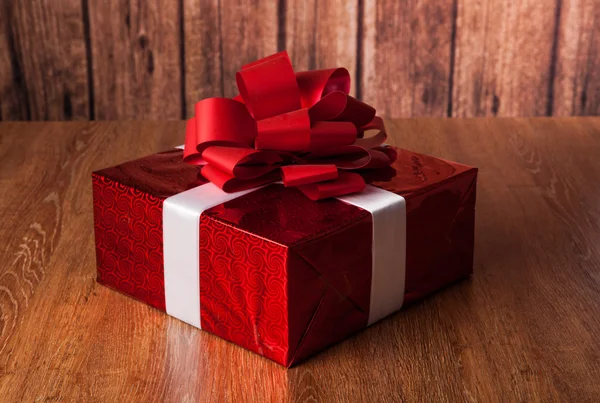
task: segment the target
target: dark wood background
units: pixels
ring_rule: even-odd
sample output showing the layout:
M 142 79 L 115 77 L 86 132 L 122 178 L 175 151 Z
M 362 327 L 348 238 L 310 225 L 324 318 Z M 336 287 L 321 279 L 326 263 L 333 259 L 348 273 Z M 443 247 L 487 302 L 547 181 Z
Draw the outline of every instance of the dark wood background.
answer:
M 375 106 L 381 114 L 390 117 L 421 116 L 494 116 L 600 115 L 600 0 L 355 0 L 349 1 L 277 0 L 0 0 L 0 120 L 179 119 L 192 115 L 194 102 L 209 96 L 233 96 L 236 92 L 234 74 L 242 64 L 286 48 L 297 70 L 344 66 L 353 74 L 353 94 Z

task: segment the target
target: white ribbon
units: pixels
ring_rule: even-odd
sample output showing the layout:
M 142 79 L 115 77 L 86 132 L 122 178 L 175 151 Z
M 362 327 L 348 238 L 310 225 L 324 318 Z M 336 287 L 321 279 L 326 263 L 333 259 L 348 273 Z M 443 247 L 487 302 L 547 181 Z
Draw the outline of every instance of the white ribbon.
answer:
M 199 250 L 200 246 L 200 217 L 203 211 L 256 190 L 252 189 L 235 193 L 225 193 L 211 182 L 167 198 L 163 203 L 163 214 L 164 272 L 166 313 L 201 329 L 200 308 Z M 404 295 L 406 247 L 406 211 L 404 198 L 393 193 L 368 185 L 364 192 L 337 198 L 342 201 L 369 211 L 373 218 L 371 299 L 368 326 L 401 308 Z
M 226 193 L 212 183 L 208 183 L 167 198 L 163 204 L 163 233 L 164 277 L 166 312 L 170 315 L 175 317 L 196 327 L 201 328 L 200 311 L 200 281 L 199 277 L 200 223 L 200 217 L 203 211 L 256 190 L 252 189 L 234 193 Z
M 403 303 L 405 284 L 406 242 L 406 203 L 403 197 L 391 192 L 370 185 L 362 192 L 341 197 L 337 199 L 361 208 L 370 212 L 372 216 L 373 227 L 372 236 L 372 271 L 369 318 L 368 325 L 372 324 L 400 309 Z

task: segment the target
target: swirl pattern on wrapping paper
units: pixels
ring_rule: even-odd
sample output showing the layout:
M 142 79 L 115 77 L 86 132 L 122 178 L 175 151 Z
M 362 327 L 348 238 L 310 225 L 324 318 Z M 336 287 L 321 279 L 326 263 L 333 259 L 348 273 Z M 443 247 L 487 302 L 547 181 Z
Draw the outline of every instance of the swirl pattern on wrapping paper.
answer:
M 94 173 L 93 175 L 94 224 L 97 260 L 97 278 L 98 282 L 122 292 L 165 312 L 163 257 L 162 219 L 162 199 Z
M 286 259 L 287 248 L 232 227 L 206 215 L 202 215 L 200 229 L 200 299 L 202 328 L 216 335 L 280 363 L 285 362 L 288 349 L 287 290 Z

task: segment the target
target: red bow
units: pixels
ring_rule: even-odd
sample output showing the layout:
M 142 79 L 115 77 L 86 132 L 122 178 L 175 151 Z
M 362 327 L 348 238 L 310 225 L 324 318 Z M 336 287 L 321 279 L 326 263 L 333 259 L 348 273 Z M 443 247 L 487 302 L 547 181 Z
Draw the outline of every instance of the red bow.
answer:
M 226 192 L 234 192 L 259 186 L 282 179 L 285 186 L 297 187 L 313 200 L 339 196 L 364 190 L 365 182 L 361 176 L 348 170 L 380 168 L 390 165 L 396 158 L 394 149 L 382 146 L 387 137 L 383 122 L 372 107 L 348 95 L 351 77 L 345 68 L 310 71 L 294 73 L 288 54 L 284 51 L 243 66 L 235 77 L 240 94 L 233 99 L 223 98 L 207 98 L 195 104 L 195 116 L 187 121 L 184 155 L 184 161 L 203 166 L 200 174 Z M 367 130 L 378 130 L 377 134 L 367 138 L 363 136 Z

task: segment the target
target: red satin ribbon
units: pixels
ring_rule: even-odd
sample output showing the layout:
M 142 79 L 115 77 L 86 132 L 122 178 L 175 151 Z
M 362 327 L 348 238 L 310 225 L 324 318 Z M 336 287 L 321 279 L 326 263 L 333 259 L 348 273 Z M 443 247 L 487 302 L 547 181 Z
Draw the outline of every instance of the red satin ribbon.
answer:
M 294 73 L 288 54 L 284 51 L 243 66 L 235 77 L 240 94 L 234 98 L 210 98 L 199 101 L 195 106 L 195 116 L 187 121 L 184 155 L 184 161 L 203 166 L 201 174 L 226 192 L 234 192 L 259 186 L 282 179 L 285 186 L 297 187 L 313 200 L 338 196 L 362 191 L 366 186 L 362 176 L 347 170 L 381 168 L 389 165 L 397 158 L 393 149 L 383 146 L 387 137 L 383 122 L 372 107 L 348 95 L 350 88 L 349 72 L 343 68 L 309 71 Z M 378 131 L 374 136 L 365 137 L 365 133 L 372 130 Z

